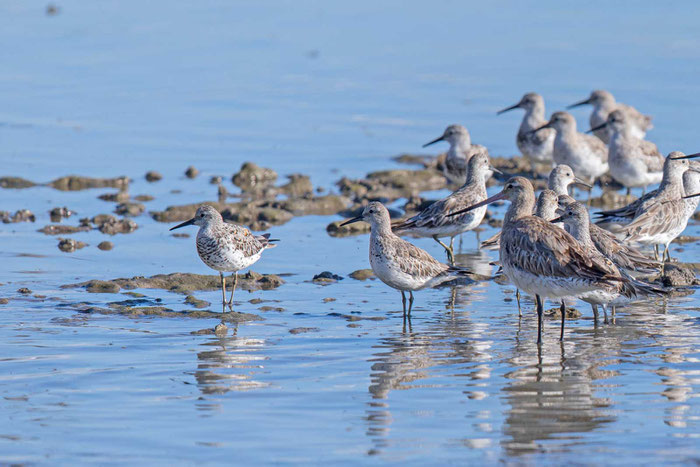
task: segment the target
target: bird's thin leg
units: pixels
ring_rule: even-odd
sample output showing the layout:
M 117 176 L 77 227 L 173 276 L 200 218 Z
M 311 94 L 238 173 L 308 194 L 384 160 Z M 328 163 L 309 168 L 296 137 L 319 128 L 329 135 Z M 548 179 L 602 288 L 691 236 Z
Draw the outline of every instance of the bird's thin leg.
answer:
M 516 288 L 516 299 L 518 308 L 519 318 L 523 317 L 522 316 L 521 304 L 520 299 L 520 293 L 519 289 Z
M 450 242 L 449 247 L 453 254 L 454 256 L 454 237 L 450 237 Z
M 626 196 L 630 196 L 631 192 L 631 188 L 629 187 L 627 187 L 626 194 Z
M 612 324 L 615 324 L 615 318 L 616 308 L 617 307 L 613 306 L 611 308 L 611 320 Z
M 538 319 L 538 333 L 537 344 L 541 346 L 542 340 L 543 315 L 544 314 L 542 298 L 538 295 L 535 296 L 536 299 Z
M 665 246 L 664 255 L 664 261 L 672 262 L 671 261 L 669 245 L 670 244 L 666 244 Z
M 233 302 L 233 299 L 235 290 L 237 283 L 237 270 L 234 274 L 234 279 L 232 288 L 230 298 L 228 302 L 229 306 L 231 306 Z
M 605 324 L 609 324 L 607 310 L 607 304 L 603 304 L 602 306 L 604 314 L 604 322 Z
M 447 253 L 448 261 L 452 267 L 454 264 L 454 260 L 452 247 L 448 246 L 444 243 L 443 243 L 436 235 L 432 238 L 438 243 L 445 249 Z
M 594 322 L 594 326 L 597 326 L 598 322 L 599 315 L 598 313 L 598 309 L 597 305 L 593 304 L 591 304 L 592 312 L 593 310 Z
M 658 244 L 655 244 L 654 246 L 654 250 L 655 260 L 658 261 L 659 261 L 659 251 Z
M 409 291 L 409 300 L 408 315 L 410 318 L 412 309 L 414 298 L 412 291 Z
M 643 187 L 642 188 L 642 195 L 640 196 L 644 196 L 646 193 L 646 186 L 645 186 Z
M 560 311 L 562 316 L 561 317 L 561 326 L 560 341 L 563 341 L 565 325 L 566 307 L 564 300 L 561 301 Z
M 406 301 L 405 292 L 403 291 L 401 291 L 402 301 L 403 309 L 403 313 L 405 317 L 406 314 L 406 310 L 407 312 L 406 305 Z
M 226 304 L 226 300 L 225 283 L 225 278 L 223 272 L 220 271 L 221 284 L 222 292 L 222 303 L 225 304 Z

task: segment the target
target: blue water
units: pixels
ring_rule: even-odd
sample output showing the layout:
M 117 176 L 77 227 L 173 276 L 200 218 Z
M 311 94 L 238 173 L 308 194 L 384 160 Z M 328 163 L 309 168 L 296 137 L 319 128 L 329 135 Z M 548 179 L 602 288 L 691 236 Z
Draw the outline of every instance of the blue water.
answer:
M 90 245 L 70 255 L 56 249 L 57 239 L 35 231 L 49 222 L 48 209 L 66 204 L 83 218 L 112 211 L 114 205 L 96 198 L 111 189 L 67 192 L 40 187 L 2 191 L 2 210 L 32 209 L 38 222 L 0 226 L 0 294 L 11 301 L 0 309 L 0 462 L 63 464 L 324 463 L 698 463 L 700 429 L 698 300 L 694 295 L 619 309 L 615 324 L 595 324 L 582 303 L 583 318 L 571 321 L 564 346 L 556 342 L 556 323 L 549 320 L 541 354 L 534 345 L 535 325 L 528 299 L 524 319 L 518 320 L 512 287 L 487 282 L 456 290 L 456 301 L 449 288 L 418 292 L 410 327 L 401 320 L 399 294 L 376 281 L 361 282 L 348 278 L 323 288 L 309 280 L 324 269 L 344 276 L 367 265 L 367 237 L 332 239 L 324 230 L 334 216 L 304 216 L 270 230 L 283 241 L 252 268 L 259 272 L 292 274 L 278 290 L 237 294 L 237 310 L 259 314 L 265 320 L 240 325 L 223 338 L 191 332 L 213 327 L 218 321 L 77 314 L 72 304 L 85 301 L 98 306 L 129 297 L 58 288 L 70 282 L 173 272 L 208 273 L 189 239 L 174 238 L 147 215 L 137 216 L 138 231 L 110 238 L 95 231 L 69 235 Z M 687 2 L 673 4 L 618 2 L 570 3 L 366 2 L 59 2 L 59 15 L 47 16 L 45 2 L 0 3 L 0 172 L 43 182 L 68 174 L 132 177 L 130 194 L 153 194 L 148 211 L 216 198 L 210 175 L 230 176 L 248 159 L 281 173 L 309 173 L 315 185 L 333 190 L 336 179 L 396 166 L 390 156 L 417 151 L 451 123 L 463 123 L 495 155 L 514 155 L 518 112 L 497 117 L 494 113 L 533 89 L 544 95 L 550 113 L 585 97 L 594 88 L 610 89 L 618 98 L 654 116 L 655 129 L 647 135 L 663 150 L 700 151 L 695 122 L 700 116 L 698 4 Z M 474 234 L 467 234 L 459 262 L 489 273 L 495 252 L 476 252 Z M 175 309 L 186 309 L 182 295 L 147 289 L 146 296 Z M 698 247 L 673 245 L 672 255 L 693 263 Z M 415 242 L 441 259 L 442 249 L 429 239 Z M 142 178 L 147 170 L 159 170 L 165 179 L 152 185 Z M 203 172 L 195 181 L 181 175 L 190 164 Z M 587 128 L 587 108 L 575 110 L 581 128 Z M 216 303 L 218 291 L 196 293 L 197 297 Z M 113 252 L 95 248 L 103 239 L 115 242 Z M 21 286 L 49 299 L 19 296 Z M 260 311 L 262 305 L 282 307 L 284 311 Z M 289 333 L 299 327 L 313 328 L 309 333 Z M 697 224 L 685 233 L 698 236 Z

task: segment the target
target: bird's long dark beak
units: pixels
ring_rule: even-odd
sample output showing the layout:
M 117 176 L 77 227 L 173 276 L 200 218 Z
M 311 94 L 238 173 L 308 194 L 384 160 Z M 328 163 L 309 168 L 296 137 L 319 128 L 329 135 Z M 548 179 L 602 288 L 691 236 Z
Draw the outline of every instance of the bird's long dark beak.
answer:
M 446 136 L 442 135 L 441 136 L 427 143 L 422 146 L 424 148 L 431 145 L 444 140 Z
M 700 193 L 698 193 L 694 194 L 685 196 L 683 196 L 683 199 L 687 199 L 696 197 L 700 196 Z
M 497 194 L 478 203 L 453 213 L 447 214 L 448 218 L 449 217 L 455 216 L 475 209 L 480 207 L 494 202 L 505 198 L 506 197 L 505 193 L 502 191 Z
M 498 111 L 497 114 L 498 115 L 502 114 L 509 111 L 516 109 L 521 107 L 520 103 L 518 103 L 516 104 Z
M 193 218 L 173 227 L 170 229 L 169 230 L 171 231 L 183 227 L 191 225 L 194 225 L 195 221 L 195 218 Z
M 563 222 L 564 221 L 563 216 L 556 218 L 551 220 L 550 223 L 554 224 Z
M 550 128 L 551 126 L 549 122 L 535 129 L 528 132 L 527 134 L 532 134 L 536 133 L 536 132 L 546 128 Z
M 586 98 L 588 99 L 583 100 L 568 106 L 565 108 L 569 109 L 585 105 L 590 104 L 590 98 Z
M 700 153 L 697 153 L 693 154 L 680 157 L 676 157 L 670 159 L 674 160 L 691 159 L 693 159 L 699 157 L 700 157 Z
M 590 133 L 606 128 L 608 125 L 608 123 L 606 122 L 602 124 L 592 128 L 587 131 L 586 132 L 586 133 Z
M 594 188 L 593 187 L 592 185 L 588 183 L 577 177 L 574 177 L 574 184 L 590 189 Z
M 363 221 L 363 216 L 358 216 L 344 222 L 340 224 L 340 226 L 344 226 L 350 224 L 358 222 Z

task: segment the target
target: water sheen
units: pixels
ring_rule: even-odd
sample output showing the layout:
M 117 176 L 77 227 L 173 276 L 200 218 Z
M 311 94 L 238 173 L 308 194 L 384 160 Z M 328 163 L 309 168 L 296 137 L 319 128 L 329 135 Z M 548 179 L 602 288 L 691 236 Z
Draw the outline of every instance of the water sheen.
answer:
M 70 235 L 90 245 L 70 255 L 56 249 L 57 239 L 35 231 L 49 222 L 48 209 L 65 205 L 86 218 L 115 208 L 96 197 L 110 189 L 63 193 L 42 186 L 23 190 L 2 190 L 2 210 L 32 209 L 37 223 L 5 224 L 0 230 L 0 294 L 11 302 L 0 306 L 0 462 L 68 464 L 321 463 L 698 463 L 700 427 L 699 301 L 693 295 L 619 309 L 614 323 L 594 325 L 586 304 L 577 304 L 584 317 L 569 321 L 565 343 L 558 343 L 558 321 L 547 318 L 544 345 L 538 351 L 532 300 L 524 299 L 524 317 L 518 320 L 513 287 L 489 281 L 458 289 L 445 288 L 418 292 L 411 322 L 402 320 L 399 294 L 378 282 L 346 279 L 323 288 L 309 280 L 325 269 L 344 276 L 367 265 L 367 237 L 331 239 L 324 227 L 336 217 L 299 217 L 270 231 L 283 241 L 252 268 L 263 273 L 291 273 L 279 290 L 237 294 L 237 310 L 260 315 L 265 320 L 232 326 L 226 336 L 192 333 L 215 326 L 218 320 L 141 318 L 75 313 L 70 305 L 80 301 L 100 306 L 130 297 L 58 288 L 68 282 L 173 272 L 210 273 L 197 257 L 192 238 L 175 238 L 147 215 L 137 216 L 138 231 L 109 238 L 96 231 Z M 45 15 L 46 2 L 29 1 L 0 4 L 0 157 L 3 173 L 45 182 L 67 174 L 132 177 L 131 194 L 153 194 L 148 210 L 216 198 L 211 175 L 229 177 L 248 159 L 286 174 L 309 173 L 315 185 L 332 190 L 337 179 L 395 166 L 389 156 L 418 150 L 451 123 L 465 123 L 475 140 L 497 155 L 514 154 L 519 112 L 497 117 L 494 111 L 516 102 L 526 90 L 543 93 L 549 113 L 583 98 L 594 88 L 604 88 L 655 117 L 656 128 L 648 135 L 663 150 L 700 151 L 696 125 L 700 112 L 698 4 L 612 3 L 594 6 L 563 3 L 373 2 L 330 3 L 266 2 L 60 2 L 58 16 Z M 477 251 L 474 235 L 467 233 L 457 262 L 488 274 L 498 254 Z M 182 295 L 147 289 L 147 302 L 186 310 Z M 672 256 L 695 262 L 698 245 L 673 245 Z M 163 181 L 149 185 L 142 175 L 153 168 L 165 175 Z M 429 239 L 417 243 L 441 259 L 442 249 Z M 581 129 L 587 129 L 588 108 L 574 111 Z M 189 164 L 203 172 L 193 181 L 181 175 Z M 15 292 L 23 286 L 49 298 L 41 300 Z M 219 291 L 195 293 L 196 297 L 217 303 Z M 95 248 L 102 240 L 113 240 L 115 249 L 106 253 Z M 685 233 L 699 235 L 693 223 Z

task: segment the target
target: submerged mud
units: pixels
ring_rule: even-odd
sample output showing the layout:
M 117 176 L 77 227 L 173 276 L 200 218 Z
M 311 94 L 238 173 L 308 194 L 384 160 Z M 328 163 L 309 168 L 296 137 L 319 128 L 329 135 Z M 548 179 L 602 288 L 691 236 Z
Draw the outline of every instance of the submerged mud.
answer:
M 170 274 L 161 274 L 150 277 L 137 276 L 130 278 L 120 278 L 108 281 L 94 280 L 71 284 L 62 285 L 61 288 L 85 288 L 88 292 L 99 293 L 115 293 L 123 289 L 127 290 L 140 289 L 161 289 L 176 293 L 189 294 L 194 291 L 200 291 L 219 290 L 221 286 L 220 277 L 216 275 L 204 275 L 188 273 L 172 273 Z M 277 275 L 271 274 L 262 274 L 251 271 L 238 275 L 237 290 L 241 289 L 246 291 L 269 290 L 274 289 L 283 284 L 284 280 Z M 227 276 L 227 283 L 231 284 L 232 277 Z

